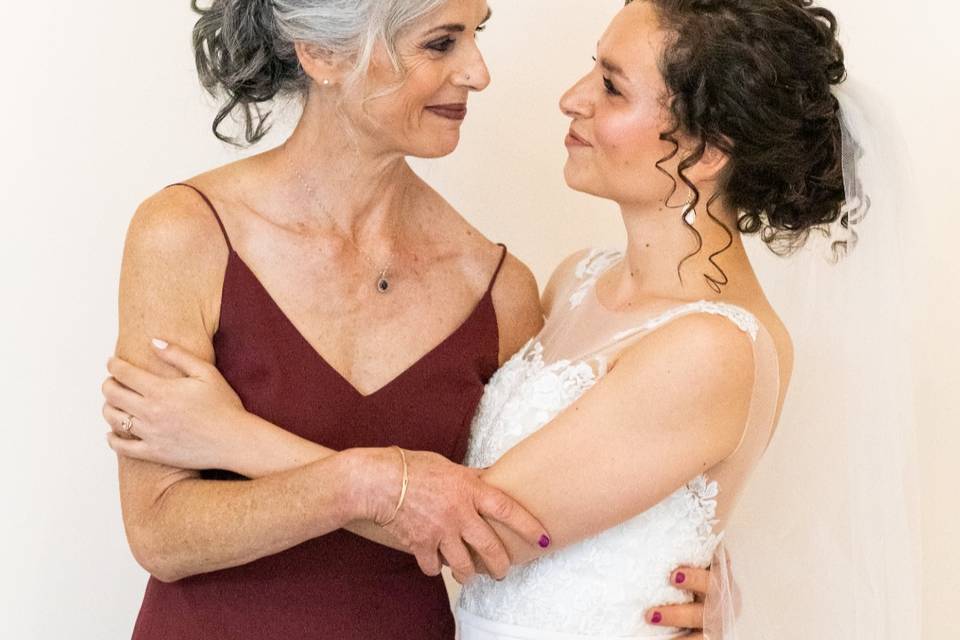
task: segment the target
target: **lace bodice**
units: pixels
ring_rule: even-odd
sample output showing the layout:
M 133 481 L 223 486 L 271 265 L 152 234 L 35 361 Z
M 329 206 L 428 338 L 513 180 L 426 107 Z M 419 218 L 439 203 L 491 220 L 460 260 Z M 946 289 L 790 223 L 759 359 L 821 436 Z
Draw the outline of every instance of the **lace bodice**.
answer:
M 670 573 L 679 565 L 707 567 L 723 534 L 717 530 L 717 510 L 720 487 L 717 479 L 703 473 L 645 512 L 600 534 L 515 569 L 501 583 L 481 576 L 463 587 L 459 607 L 481 618 L 523 627 L 591 636 L 670 636 L 677 630 L 647 625 L 644 616 L 647 608 L 661 604 L 689 602 L 689 596 L 669 584 Z M 490 379 L 473 423 L 467 458 L 469 466 L 487 467 L 523 439 L 540 429 L 604 376 L 611 350 L 587 348 L 585 357 L 553 358 L 544 355 L 551 351 L 548 337 L 565 334 L 557 329 L 556 319 L 548 319 L 547 328 L 517 353 Z M 738 307 L 703 301 L 668 309 L 630 328 L 618 328 L 605 343 L 621 346 L 678 317 L 693 313 L 709 313 L 727 317 L 755 340 L 760 328 L 755 316 Z M 590 300 L 596 279 L 620 258 L 618 253 L 593 251 L 576 267 L 573 285 L 566 290 L 570 305 L 564 307 L 562 323 L 576 323 L 584 302 Z

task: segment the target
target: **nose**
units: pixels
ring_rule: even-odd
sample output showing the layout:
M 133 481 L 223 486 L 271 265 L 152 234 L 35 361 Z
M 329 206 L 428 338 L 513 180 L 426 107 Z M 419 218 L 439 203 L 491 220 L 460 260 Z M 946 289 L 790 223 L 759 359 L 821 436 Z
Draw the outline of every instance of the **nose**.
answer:
M 474 41 L 468 47 L 464 47 L 467 51 L 465 60 L 455 79 L 455 83 L 474 91 L 482 91 L 488 87 L 490 83 L 490 74 L 482 54 Z
M 574 85 L 564 93 L 560 100 L 559 106 L 562 113 L 568 117 L 576 119 L 590 117 L 593 108 L 588 89 L 588 83 L 591 73 L 582 78 Z

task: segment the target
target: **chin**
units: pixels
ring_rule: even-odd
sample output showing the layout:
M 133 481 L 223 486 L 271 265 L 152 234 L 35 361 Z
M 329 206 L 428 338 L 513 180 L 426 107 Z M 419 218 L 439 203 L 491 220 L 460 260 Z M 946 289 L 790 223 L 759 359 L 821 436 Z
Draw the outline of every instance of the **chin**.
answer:
M 592 195 L 596 195 L 590 187 L 590 181 L 586 179 L 582 171 L 578 171 L 575 167 L 571 166 L 571 161 L 569 158 L 564 169 L 564 178 L 567 185 L 574 190 Z
M 414 147 L 408 154 L 415 157 L 430 159 L 431 158 L 439 158 L 447 156 L 451 154 L 458 148 L 460 140 L 459 133 L 454 137 L 446 136 L 440 137 L 436 137 L 431 140 L 426 140 Z

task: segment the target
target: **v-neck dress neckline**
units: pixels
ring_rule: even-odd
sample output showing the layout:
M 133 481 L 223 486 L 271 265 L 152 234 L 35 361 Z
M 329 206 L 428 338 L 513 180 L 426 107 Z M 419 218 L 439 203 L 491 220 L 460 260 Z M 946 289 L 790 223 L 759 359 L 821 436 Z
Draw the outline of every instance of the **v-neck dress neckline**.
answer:
M 460 463 L 465 456 L 471 424 L 486 384 L 497 369 L 499 349 L 498 325 L 491 292 L 499 266 L 486 293 L 454 331 L 376 392 L 364 396 L 324 359 L 282 310 L 250 268 L 233 249 L 222 221 L 207 197 L 198 191 L 217 219 L 230 252 L 224 274 L 219 326 L 212 340 L 217 367 L 249 411 L 302 438 L 339 451 L 351 448 L 400 446 L 408 450 L 432 451 Z M 314 639 L 321 636 L 343 640 L 455 640 L 455 626 L 443 579 L 423 575 L 414 557 L 340 530 L 240 566 L 190 577 L 171 583 L 149 579 L 132 640 L 167 640 L 171 638 L 203 638 L 207 640 Z M 225 470 L 204 470 L 200 479 L 215 482 L 246 480 Z M 188 518 L 205 514 L 183 514 Z

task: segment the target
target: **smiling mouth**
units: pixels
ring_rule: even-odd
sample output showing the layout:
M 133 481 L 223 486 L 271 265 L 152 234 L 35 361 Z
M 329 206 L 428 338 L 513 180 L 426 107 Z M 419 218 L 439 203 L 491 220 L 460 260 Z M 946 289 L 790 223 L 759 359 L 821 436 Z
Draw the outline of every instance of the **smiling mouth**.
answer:
M 460 104 L 454 104 L 427 106 L 426 110 L 440 117 L 450 120 L 460 121 L 464 120 L 467 114 L 467 106 L 464 102 Z

